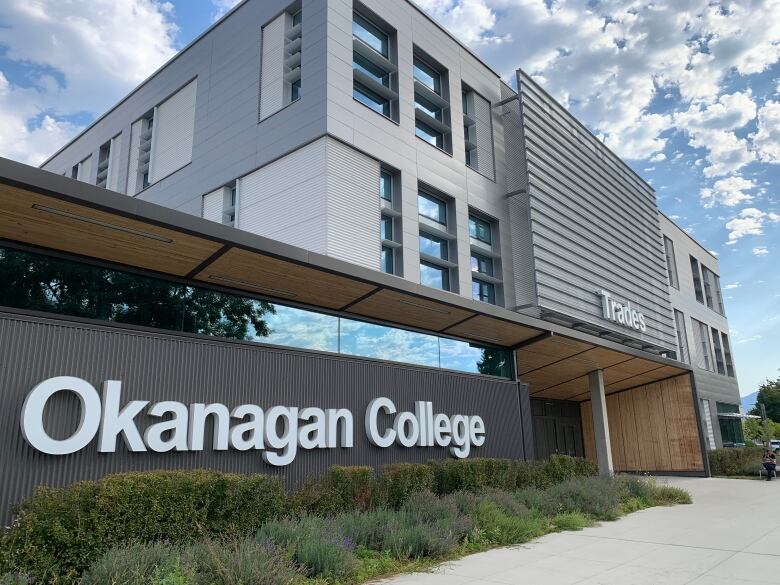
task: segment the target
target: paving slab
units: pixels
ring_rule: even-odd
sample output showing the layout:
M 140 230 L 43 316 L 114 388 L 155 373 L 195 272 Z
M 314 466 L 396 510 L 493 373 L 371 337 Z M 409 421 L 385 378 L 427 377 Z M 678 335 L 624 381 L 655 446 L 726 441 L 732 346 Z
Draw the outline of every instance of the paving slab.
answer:
M 429 572 L 406 575 L 382 581 L 382 585 L 747 585 L 759 583 L 780 584 L 780 516 L 776 512 L 780 489 L 780 481 L 685 478 L 657 478 L 657 482 L 685 488 L 695 500 L 692 505 L 648 509 L 632 514 L 615 522 L 606 522 L 581 531 L 551 534 L 524 545 L 491 550 L 441 565 Z

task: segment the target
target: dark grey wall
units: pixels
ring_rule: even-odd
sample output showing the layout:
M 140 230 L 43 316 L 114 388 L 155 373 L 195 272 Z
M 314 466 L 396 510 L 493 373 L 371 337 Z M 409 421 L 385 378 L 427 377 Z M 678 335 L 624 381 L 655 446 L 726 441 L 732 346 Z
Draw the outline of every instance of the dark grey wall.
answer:
M 378 448 L 368 444 L 363 425 L 364 410 L 373 397 L 388 396 L 400 410 L 413 410 L 415 400 L 431 400 L 436 413 L 482 415 L 486 428 L 486 444 L 471 451 L 474 457 L 524 458 L 521 412 L 517 384 L 513 382 L 374 361 L 257 346 L 252 344 L 151 333 L 127 329 L 0 313 L 0 510 L 0 522 L 10 520 L 10 505 L 31 495 L 36 485 L 58 486 L 128 470 L 211 468 L 240 473 L 270 473 L 283 475 L 288 486 L 294 486 L 309 474 L 321 473 L 333 464 L 378 466 L 395 461 L 422 461 L 449 456 L 442 448 Z M 242 403 L 253 403 L 265 408 L 275 405 L 351 409 L 354 419 L 355 448 L 300 452 L 289 467 L 277 468 L 263 463 L 261 452 L 211 451 L 175 453 L 128 453 L 120 439 L 116 453 L 98 453 L 95 440 L 80 452 L 65 456 L 49 456 L 36 451 L 25 441 L 20 430 L 20 413 L 26 394 L 41 380 L 62 375 L 82 377 L 99 389 L 105 379 L 122 380 L 122 402 L 135 399 L 225 403 L 230 408 Z M 57 394 L 47 409 L 47 428 L 53 436 L 76 428 L 76 399 L 68 393 Z M 143 413 L 137 420 L 139 429 L 147 426 Z

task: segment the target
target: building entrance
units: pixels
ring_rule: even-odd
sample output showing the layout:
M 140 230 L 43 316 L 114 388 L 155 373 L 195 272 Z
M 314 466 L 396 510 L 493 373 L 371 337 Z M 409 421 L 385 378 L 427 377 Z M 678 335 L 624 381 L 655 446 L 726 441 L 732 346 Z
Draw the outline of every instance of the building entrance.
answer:
M 531 408 L 533 421 L 535 448 L 535 455 L 537 459 L 543 459 L 555 454 L 561 454 L 580 457 L 584 456 L 582 437 L 582 429 L 579 404 L 575 402 L 537 399 L 531 399 Z

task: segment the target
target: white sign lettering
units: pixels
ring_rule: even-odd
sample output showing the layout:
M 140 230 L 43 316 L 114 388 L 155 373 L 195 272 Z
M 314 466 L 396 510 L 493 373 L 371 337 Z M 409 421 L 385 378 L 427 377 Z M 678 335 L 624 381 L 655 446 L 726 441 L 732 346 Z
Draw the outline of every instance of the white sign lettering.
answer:
M 348 409 L 329 409 L 274 406 L 265 410 L 254 404 L 243 404 L 231 409 L 220 403 L 186 405 L 175 401 L 163 401 L 151 404 L 143 399 L 121 404 L 121 381 L 109 380 L 104 383 L 102 397 L 90 383 L 80 378 L 61 376 L 48 379 L 35 386 L 25 399 L 21 415 L 21 431 L 28 443 L 37 450 L 51 455 L 67 455 L 83 449 L 97 436 L 97 451 L 103 453 L 114 453 L 120 436 L 129 452 L 203 451 L 206 443 L 206 423 L 212 421 L 211 450 L 220 451 L 231 449 L 240 451 L 261 450 L 264 461 L 273 466 L 285 466 L 295 460 L 298 449 L 353 448 L 353 414 Z M 447 447 L 455 458 L 467 458 L 473 448 L 485 443 L 485 424 L 480 416 L 434 414 L 432 402 L 417 401 L 413 412 L 398 412 L 391 399 L 381 397 L 371 401 L 365 413 L 365 430 L 369 441 L 377 447 L 386 448 L 394 444 L 406 447 Z M 58 392 L 70 392 L 78 398 L 80 405 L 80 422 L 75 432 L 66 439 L 53 439 L 44 428 L 44 411 L 50 398 Z M 136 424 L 136 418 L 144 411 L 146 416 L 161 420 L 148 426 L 142 436 Z M 382 415 L 394 417 L 389 425 L 380 424 Z
M 627 327 L 635 329 L 644 333 L 647 329 L 644 314 L 633 308 L 630 302 L 624 303 L 612 299 L 611 294 L 604 290 L 599 290 L 602 301 L 602 309 L 604 318 L 618 323 Z

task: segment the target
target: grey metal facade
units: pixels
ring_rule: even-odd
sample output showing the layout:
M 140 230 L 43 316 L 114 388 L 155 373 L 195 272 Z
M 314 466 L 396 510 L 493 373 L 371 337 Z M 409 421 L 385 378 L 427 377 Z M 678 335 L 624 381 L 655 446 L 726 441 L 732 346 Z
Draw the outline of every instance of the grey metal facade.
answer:
M 229 184 L 238 185 L 236 227 L 379 271 L 379 198 L 371 193 L 377 169 L 394 172 L 393 231 L 397 276 L 420 283 L 420 218 L 417 195 L 421 185 L 447 201 L 451 294 L 472 297 L 471 253 L 478 250 L 469 235 L 469 216 L 472 212 L 493 223 L 496 304 L 600 335 L 632 347 L 663 353 L 677 348 L 655 193 L 649 186 L 522 71 L 518 72 L 519 95 L 499 75 L 408 0 L 302 0 L 301 98 L 262 118 L 259 103 L 263 78 L 262 27 L 300 4 L 286 0 L 246 0 L 45 164 L 42 168 L 62 174 L 91 154 L 95 161 L 101 144 L 119 134 L 122 153 L 117 190 L 127 193 L 130 126 L 147 111 L 196 77 L 197 85 L 192 162 L 134 196 L 198 216 L 203 213 L 203 196 Z M 391 117 L 381 115 L 353 98 L 353 11 L 380 19 L 390 37 L 391 57 L 396 60 L 391 86 L 397 97 Z M 437 148 L 415 136 L 413 54 L 422 52 L 441 65 L 449 101 L 452 153 Z M 461 91 L 465 86 L 480 96 L 478 161 L 492 160 L 493 172 L 471 169 L 466 163 Z M 648 329 L 641 333 L 603 318 L 598 292 L 601 288 L 644 312 Z M 486 141 L 490 121 L 492 154 Z M 313 168 L 323 168 L 319 178 L 311 176 Z
M 401 410 L 413 410 L 416 400 L 432 400 L 435 412 L 480 415 L 485 420 L 486 444 L 471 451 L 474 456 L 524 458 L 523 423 L 529 413 L 522 413 L 518 387 L 515 382 L 355 358 L 260 346 L 253 344 L 180 336 L 65 320 L 0 313 L 0 397 L 3 405 L 0 430 L 0 522 L 9 521 L 11 504 L 31 495 L 36 485 L 59 486 L 112 473 L 135 470 L 208 468 L 241 473 L 264 473 L 281 475 L 289 487 L 299 484 L 307 475 L 321 473 L 334 464 L 379 466 L 400 461 L 420 462 L 450 456 L 445 448 L 401 447 L 377 448 L 367 441 L 362 418 L 370 399 L 386 396 Z M 248 402 L 266 408 L 274 405 L 350 409 L 354 418 L 354 447 L 299 452 L 295 461 L 285 468 L 264 464 L 259 452 L 217 451 L 150 453 L 130 453 L 119 439 L 116 453 L 97 453 L 96 439 L 76 454 L 61 456 L 46 455 L 33 449 L 20 434 L 20 411 L 27 393 L 42 380 L 63 374 L 83 378 L 99 389 L 104 380 L 122 380 L 122 404 L 130 400 L 174 400 L 187 404 L 220 402 L 231 407 Z M 78 401 L 70 394 L 57 393 L 44 413 L 46 428 L 55 439 L 70 435 L 78 424 Z M 139 429 L 145 428 L 153 419 L 141 413 L 137 419 Z M 207 443 L 212 429 L 206 427 Z
M 716 275 L 720 275 L 718 259 L 703 247 L 665 215 L 661 214 L 660 223 L 663 236 L 669 238 L 673 244 L 677 286 L 670 283 L 670 295 L 673 308 L 683 314 L 684 331 L 679 330 L 677 334 L 682 335 L 687 347 L 688 361 L 692 365 L 699 398 L 708 403 L 709 417 L 709 428 L 713 432 L 710 438 L 714 440 L 714 445 L 710 444 L 710 448 L 723 446 L 717 412 L 717 403 L 737 406 L 741 404 L 740 392 L 737 377 L 719 373 L 715 365 L 710 369 L 699 367 L 697 357 L 703 349 L 696 345 L 693 331 L 693 319 L 706 325 L 709 330 L 709 344 L 713 344 L 712 329 L 728 336 L 730 345 L 732 344 L 727 317 L 697 300 L 694 285 L 694 281 L 690 258 L 696 259 L 700 267 L 706 267 Z M 684 352 L 678 346 L 678 357 L 682 359 Z

